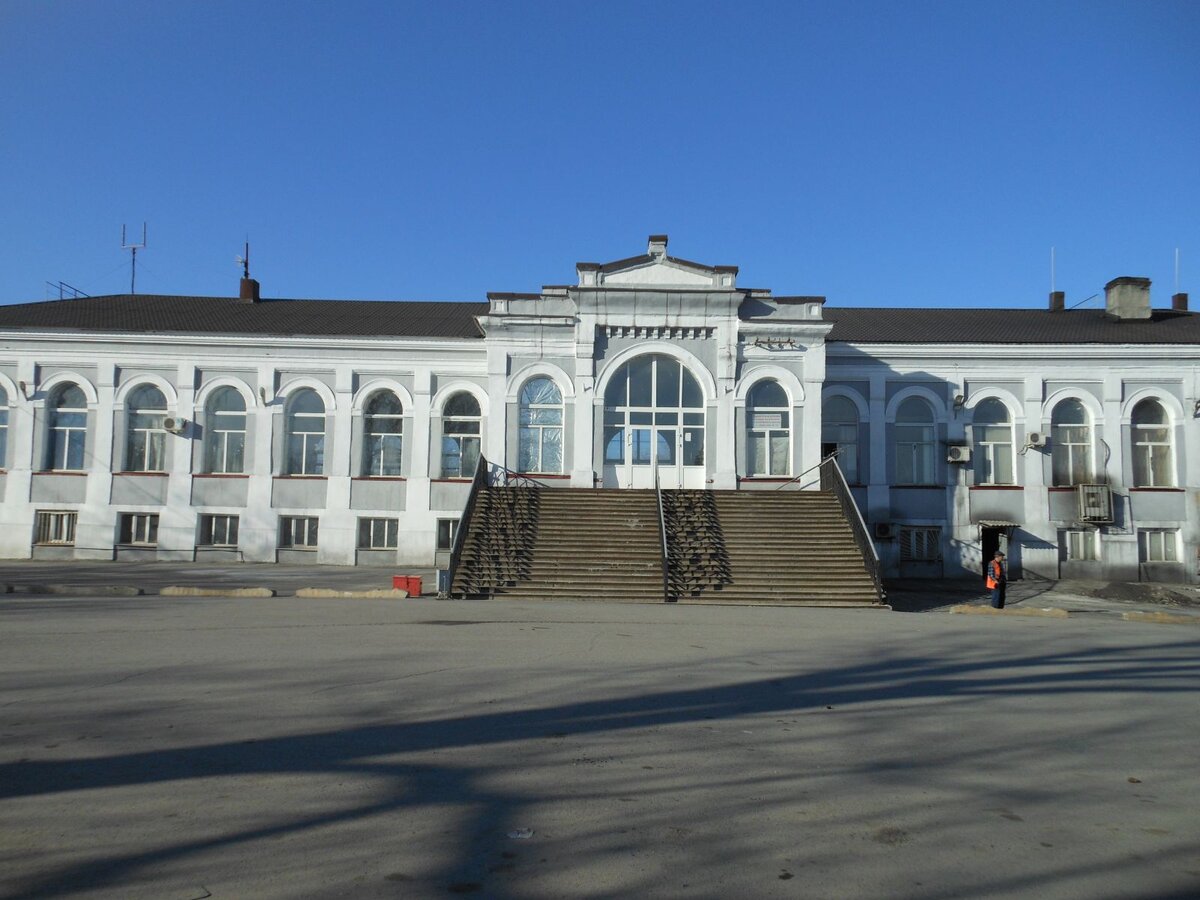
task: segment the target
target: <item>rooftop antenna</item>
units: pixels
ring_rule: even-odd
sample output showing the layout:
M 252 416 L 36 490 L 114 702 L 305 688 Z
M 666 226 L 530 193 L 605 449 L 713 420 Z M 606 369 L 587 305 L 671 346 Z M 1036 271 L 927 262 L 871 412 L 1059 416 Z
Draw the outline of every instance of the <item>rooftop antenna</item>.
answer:
M 1175 292 L 1176 294 L 1180 293 L 1180 251 L 1178 247 L 1175 250 Z
M 244 245 L 244 255 L 237 256 L 236 259 L 237 263 L 243 267 L 243 278 L 249 279 L 249 244 L 247 239 Z
M 1055 248 L 1053 245 L 1050 249 L 1050 267 L 1051 289 L 1052 294 L 1056 290 L 1055 283 Z
M 122 249 L 128 249 L 131 253 L 131 282 L 130 295 L 136 294 L 135 286 L 136 280 L 136 254 L 138 249 L 143 249 L 146 245 L 146 224 L 144 221 L 143 226 L 143 238 L 140 244 L 131 244 L 126 242 L 126 227 L 123 223 L 122 230 Z

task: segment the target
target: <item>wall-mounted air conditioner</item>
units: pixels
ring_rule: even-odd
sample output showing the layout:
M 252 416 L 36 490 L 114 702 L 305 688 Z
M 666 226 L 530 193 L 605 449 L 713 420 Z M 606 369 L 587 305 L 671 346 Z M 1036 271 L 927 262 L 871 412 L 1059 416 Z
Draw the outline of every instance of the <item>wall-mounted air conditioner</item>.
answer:
M 890 540 L 895 538 L 896 534 L 895 526 L 889 522 L 876 522 L 874 525 L 874 537 L 878 540 Z
M 1113 508 L 1111 491 L 1108 485 L 1094 484 L 1081 484 L 1076 486 L 1078 506 L 1078 519 L 1083 522 L 1096 523 L 1113 523 Z
M 182 433 L 187 423 L 186 419 L 179 417 L 174 417 L 168 416 L 163 419 L 163 429 L 171 433 L 176 434 Z
M 1042 448 L 1046 446 L 1047 441 L 1047 437 L 1044 433 L 1036 432 L 1029 432 L 1027 436 L 1026 446 L 1033 448 Z
M 950 445 L 947 450 L 947 462 L 952 463 L 968 463 L 971 459 L 971 447 L 964 445 Z

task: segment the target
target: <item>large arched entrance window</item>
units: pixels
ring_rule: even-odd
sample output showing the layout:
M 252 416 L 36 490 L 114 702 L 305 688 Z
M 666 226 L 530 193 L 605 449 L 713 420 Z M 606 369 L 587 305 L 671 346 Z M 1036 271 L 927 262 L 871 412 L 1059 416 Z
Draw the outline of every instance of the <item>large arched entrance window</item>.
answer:
M 1072 398 L 1061 401 L 1053 409 L 1051 420 L 1052 483 L 1056 486 L 1072 486 L 1092 481 L 1092 428 L 1087 411 L 1080 401 Z
M 704 397 L 699 382 L 678 359 L 661 354 L 646 354 L 623 364 L 614 374 L 605 391 L 603 443 L 604 443 L 605 485 L 627 487 L 653 487 L 656 477 L 664 487 L 703 487 L 705 431 Z
M 787 394 L 778 382 L 771 380 L 763 380 L 754 385 L 747 396 L 746 419 L 746 475 L 751 476 L 790 476 L 791 448 L 791 409 Z

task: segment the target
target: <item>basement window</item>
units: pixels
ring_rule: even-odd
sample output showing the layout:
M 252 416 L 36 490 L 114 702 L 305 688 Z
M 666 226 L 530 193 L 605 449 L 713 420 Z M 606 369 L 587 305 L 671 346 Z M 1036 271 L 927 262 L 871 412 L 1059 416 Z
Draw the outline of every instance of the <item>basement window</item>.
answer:
M 439 519 L 437 522 L 437 549 L 447 551 L 452 550 L 457 531 L 459 520 L 450 518 L 448 519 Z

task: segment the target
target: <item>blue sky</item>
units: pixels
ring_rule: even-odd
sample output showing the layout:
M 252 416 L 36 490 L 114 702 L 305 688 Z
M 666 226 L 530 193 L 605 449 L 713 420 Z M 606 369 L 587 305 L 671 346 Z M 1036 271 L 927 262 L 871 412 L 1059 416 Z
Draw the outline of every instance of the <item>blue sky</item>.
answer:
M 1056 247 L 1058 288 L 1077 304 L 1118 274 L 1150 276 L 1157 306 L 1169 305 L 1179 247 L 1182 290 L 1200 291 L 1200 2 L 705 3 L 253 2 L 4 0 L 0 5 L 0 303 L 47 297 L 45 282 L 63 280 L 93 295 L 129 290 L 129 258 L 120 248 L 120 228 L 148 222 L 149 244 L 138 258 L 138 292 L 229 296 L 237 290 L 237 256 L 247 235 L 264 297 L 483 300 L 487 291 L 526 291 L 573 280 L 575 261 L 607 261 L 643 252 L 648 233 L 666 232 L 678 257 L 741 266 L 740 285 L 829 297 L 830 306 L 1044 306 L 1050 286 L 1049 248 Z

